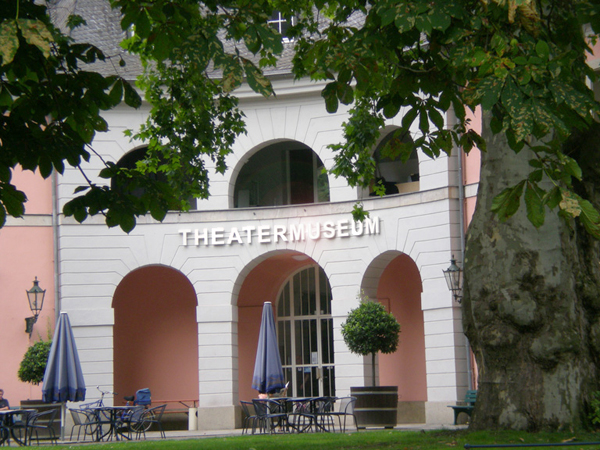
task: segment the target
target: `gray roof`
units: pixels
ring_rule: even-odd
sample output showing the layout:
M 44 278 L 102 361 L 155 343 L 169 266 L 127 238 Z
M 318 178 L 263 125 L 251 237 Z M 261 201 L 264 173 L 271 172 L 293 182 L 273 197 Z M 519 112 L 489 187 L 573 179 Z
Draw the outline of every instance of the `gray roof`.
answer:
M 134 80 L 142 71 L 142 66 L 138 57 L 130 54 L 120 47 L 120 43 L 126 36 L 126 32 L 121 29 L 120 22 L 120 13 L 112 9 L 107 0 L 57 0 L 49 4 L 50 13 L 53 21 L 63 32 L 71 37 L 77 42 L 94 44 L 106 55 L 106 61 L 92 64 L 90 69 L 105 75 L 118 74 L 127 79 Z M 71 31 L 66 26 L 67 17 L 74 14 L 80 16 L 86 21 L 86 25 L 80 26 Z M 125 66 L 119 66 L 121 60 L 125 61 Z
M 111 8 L 108 0 L 54 0 L 48 4 L 53 22 L 66 34 L 71 36 L 75 41 L 91 43 L 104 52 L 107 61 L 92 64 L 91 69 L 105 75 L 119 74 L 127 79 L 132 80 L 142 73 L 142 66 L 138 57 L 130 54 L 120 47 L 120 43 L 126 36 L 126 32 L 121 29 L 120 22 L 121 15 L 118 11 Z M 283 75 L 291 73 L 294 50 L 293 42 L 284 43 L 284 51 L 278 58 L 277 67 L 268 67 L 263 70 L 266 75 Z M 67 17 L 73 14 L 79 15 L 86 21 L 86 25 L 80 26 L 71 31 L 66 26 Z M 354 14 L 348 22 L 351 26 L 358 26 L 365 18 L 360 14 Z M 258 58 L 251 54 L 243 45 L 239 49 L 241 55 L 258 63 Z M 224 42 L 226 50 L 233 51 L 236 43 L 230 42 Z M 215 77 L 219 76 L 219 71 L 213 71 L 208 74 Z M 124 66 L 119 65 L 122 61 L 126 62 Z M 326 27 L 326 22 L 323 18 L 322 23 Z

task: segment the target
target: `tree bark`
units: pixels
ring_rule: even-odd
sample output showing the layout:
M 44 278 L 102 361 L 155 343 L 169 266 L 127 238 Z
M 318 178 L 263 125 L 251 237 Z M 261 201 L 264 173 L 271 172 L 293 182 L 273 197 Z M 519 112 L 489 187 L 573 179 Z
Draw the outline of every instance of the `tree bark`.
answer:
M 483 154 L 477 206 L 467 234 L 463 311 L 465 331 L 476 357 L 479 377 L 478 398 L 472 418 L 471 429 L 517 429 L 534 431 L 544 429 L 578 428 L 586 424 L 589 407 L 587 399 L 598 389 L 598 355 L 600 351 L 600 324 L 598 317 L 600 306 L 600 280 L 598 244 L 573 222 L 567 222 L 557 216 L 556 211 L 546 211 L 545 224 L 537 230 L 528 220 L 524 203 L 512 218 L 502 224 L 490 210 L 493 198 L 504 188 L 515 184 L 526 177 L 530 169 L 528 161 L 533 155 L 525 149 L 516 155 L 507 145 L 503 134 L 493 136 L 486 123 L 483 132 L 488 144 L 488 152 Z M 573 152 L 589 181 L 576 187 L 597 205 L 598 169 L 597 150 L 573 142 Z

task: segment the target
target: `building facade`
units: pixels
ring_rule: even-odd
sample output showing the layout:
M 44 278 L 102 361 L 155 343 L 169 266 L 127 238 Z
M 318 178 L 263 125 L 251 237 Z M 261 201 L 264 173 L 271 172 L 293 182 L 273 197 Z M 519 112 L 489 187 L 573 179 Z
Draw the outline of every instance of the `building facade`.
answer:
M 236 141 L 225 175 L 212 174 L 210 199 L 198 201 L 192 212 L 170 212 L 162 223 L 144 216 L 130 234 L 106 227 L 103 216 L 88 218 L 82 225 L 58 213 L 85 179 L 75 168 L 42 183 L 30 176 L 21 183 L 30 198 L 25 219 L 12 219 L 0 232 L 0 280 L 0 301 L 11 316 L 2 315 L 0 331 L 4 343 L 21 336 L 13 348 L 2 345 L 1 386 L 11 401 L 38 396 L 40 388 L 23 386 L 13 372 L 30 342 L 48 333 L 41 329 L 61 310 L 69 314 L 84 371 L 90 401 L 100 395 L 95 386 L 119 394 L 104 400 L 117 404 L 140 388 L 151 388 L 153 402 L 197 406 L 199 429 L 226 429 L 240 426 L 239 401 L 256 397 L 251 384 L 263 302 L 273 302 L 284 370 L 294 396 L 347 395 L 351 387 L 371 383 L 370 359 L 350 354 L 341 336 L 341 325 L 362 294 L 383 303 L 402 325 L 398 352 L 377 357 L 378 384 L 399 386 L 399 423 L 453 423 L 449 405 L 462 398 L 472 382 L 468 345 L 462 331 L 461 311 L 448 289 L 443 274 L 453 256 L 462 261 L 464 226 L 474 207 L 479 163 L 476 153 L 466 157 L 459 151 L 433 160 L 417 151 L 405 165 L 379 157 L 379 149 L 401 121 L 402 114 L 389 122 L 374 150 L 381 176 L 390 184 L 389 194 L 379 198 L 368 191 L 349 187 L 345 181 L 323 174 L 322 168 L 332 169 L 334 154 L 327 146 L 340 142 L 347 113 L 327 114 L 320 92 L 323 86 L 283 75 L 272 76 L 277 97 L 265 99 L 243 86 L 238 93 L 248 132 Z M 144 142 L 131 142 L 123 131 L 139 127 L 150 109 L 145 103 L 138 111 L 124 106 L 105 113 L 110 131 L 98 135 L 93 145 L 97 154 L 83 168 L 94 183 L 104 161 L 124 164 L 144 153 Z M 47 305 L 31 339 L 14 325 L 27 315 L 25 292 L 36 275 L 48 292 Z M 358 200 L 371 215 L 363 224 L 353 222 L 351 210 Z

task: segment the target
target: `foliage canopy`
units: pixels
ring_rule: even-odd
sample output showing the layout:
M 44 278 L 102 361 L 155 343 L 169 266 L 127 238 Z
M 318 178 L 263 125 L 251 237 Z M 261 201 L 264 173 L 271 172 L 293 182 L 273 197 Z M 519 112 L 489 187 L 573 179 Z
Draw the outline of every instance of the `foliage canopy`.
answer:
M 252 1 L 110 0 L 111 5 L 122 13 L 122 29 L 135 31 L 123 45 L 142 59 L 145 69 L 137 83 L 152 106 L 147 122 L 131 136 L 149 145 L 148 157 L 134 168 L 123 168 L 108 160 L 98 177 L 83 177 L 88 183 L 77 188 L 75 198 L 66 204 L 64 212 L 80 221 L 91 215 L 104 213 L 107 225 L 130 231 L 136 225 L 136 217 L 148 213 L 161 221 L 169 209 L 187 209 L 189 197 L 204 198 L 209 195 L 209 166 L 221 174 L 226 168 L 226 158 L 236 137 L 245 130 L 235 91 L 243 82 L 264 96 L 273 95 L 273 88 L 263 70 L 276 65 L 281 54 L 293 47 L 293 75 L 325 82 L 322 93 L 327 109 L 333 113 L 341 104 L 353 106 L 344 128 L 345 142 L 332 145 L 337 152 L 333 174 L 346 177 L 351 185 L 368 185 L 374 177 L 375 162 L 370 152 L 386 119 L 401 114 L 401 126 L 385 150 L 388 156 L 407 159 L 415 147 L 434 158 L 459 146 L 467 152 L 475 146 L 486 152 L 485 142 L 469 127 L 468 110 L 480 107 L 490 116 L 493 132 L 506 134 L 511 148 L 518 153 L 525 145 L 534 151 L 529 177 L 499 194 L 492 208 L 503 221 L 516 212 L 523 198 L 531 222 L 537 227 L 543 225 L 547 208 L 555 209 L 565 218 L 578 218 L 591 234 L 600 238 L 600 216 L 590 203 L 573 192 L 572 183 L 582 177 L 578 162 L 561 149 L 570 134 L 588 128 L 600 111 L 588 83 L 596 78 L 585 59 L 600 27 L 600 6 L 597 1 L 513 0 L 410 1 L 376 0 L 302 1 L 262 0 Z M 119 75 L 101 76 L 86 65 L 107 57 L 93 45 L 74 42 L 51 24 L 45 7 L 25 0 L 13 0 L 0 10 L 0 143 L 0 225 L 4 225 L 7 215 L 22 216 L 26 196 L 11 183 L 11 171 L 18 165 L 47 177 L 54 171 L 62 174 L 67 164 L 82 170 L 81 162 L 100 157 L 92 147 L 95 134 L 108 129 L 101 113 L 124 101 L 135 108 L 142 102 L 136 90 Z M 288 42 L 266 23 L 274 10 L 298 19 L 288 33 Z M 84 25 L 82 18 L 72 17 L 67 24 L 72 27 Z M 110 189 L 111 179 L 128 189 Z M 149 179 L 147 173 L 161 173 L 165 176 Z M 409 134 L 414 138 L 410 144 L 401 138 Z M 132 195 L 141 186 L 144 195 Z
M 37 385 L 43 381 L 43 380 L 52 342 L 51 340 L 46 341 L 40 340 L 28 348 L 20 364 L 18 375 L 19 380 Z
M 399 341 L 400 325 L 396 319 L 392 314 L 387 312 L 384 305 L 375 301 L 369 301 L 368 298 L 363 298 L 359 306 L 349 312 L 347 319 L 342 325 L 341 330 L 344 340 L 351 352 L 363 356 L 372 355 L 372 379 L 375 384 L 375 357 L 378 352 L 386 354 L 393 353 L 397 350 Z
M 400 325 L 392 314 L 387 312 L 384 305 L 378 302 L 365 300 L 355 309 L 351 310 L 346 321 L 342 326 L 342 335 L 351 352 L 364 356 L 374 353 L 382 352 L 386 354 L 396 352 L 399 340 Z

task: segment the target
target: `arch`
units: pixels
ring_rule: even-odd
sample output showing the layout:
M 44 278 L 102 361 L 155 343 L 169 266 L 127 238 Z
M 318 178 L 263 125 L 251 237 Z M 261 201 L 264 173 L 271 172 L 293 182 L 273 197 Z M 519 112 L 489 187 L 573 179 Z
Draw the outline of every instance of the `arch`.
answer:
M 259 146 L 247 153 L 232 172 L 230 190 L 232 202 L 230 206 L 235 208 L 277 206 L 295 204 L 303 204 L 325 202 L 329 202 L 329 183 L 327 175 L 323 170 L 324 164 L 317 154 L 308 146 L 298 141 L 290 140 L 275 140 Z
M 273 312 L 277 314 L 277 301 L 280 290 L 288 278 L 298 271 L 315 264 L 315 261 L 306 255 L 296 251 L 284 250 L 270 252 L 255 259 L 246 266 L 240 275 L 236 284 L 238 288 L 234 293 L 234 302 L 238 308 L 238 393 L 240 399 L 245 400 L 256 397 L 256 393 L 251 387 L 251 383 L 254 366 L 263 303 L 270 300 L 275 307 Z
M 400 128 L 396 126 L 388 126 L 383 129 L 372 153 L 374 159 L 376 163 L 376 181 L 383 183 L 385 191 L 385 195 L 414 192 L 419 190 L 419 162 L 417 150 L 414 147 L 409 157 L 403 161 L 399 155 L 395 156 L 391 156 L 388 152 L 399 152 L 403 145 L 412 144 L 412 137 L 409 135 L 398 135 Z M 358 193 L 359 198 L 365 198 L 376 195 L 372 185 L 370 188 L 360 189 Z
M 198 332 L 196 314 L 197 301 L 195 291 L 189 280 L 180 272 L 167 266 L 151 265 L 134 270 L 124 277 L 117 287 L 113 299 L 112 306 L 114 310 L 114 390 L 120 394 L 115 400 L 116 404 L 122 403 L 124 395 L 133 395 L 139 388 L 150 388 L 154 400 L 198 400 L 199 394 L 198 363 Z
M 397 251 L 388 251 L 375 258 L 366 270 L 361 287 L 364 293 L 372 299 L 376 299 L 385 305 L 387 310 L 393 314 L 401 325 L 400 342 L 396 353 L 378 356 L 379 372 L 379 385 L 397 385 L 399 389 L 399 401 L 404 402 L 425 402 L 427 397 L 426 361 L 425 354 L 424 320 L 421 305 L 422 282 L 418 269 L 414 261 L 407 255 Z M 367 358 L 364 363 L 368 364 Z
M 137 162 L 145 159 L 148 151 L 148 146 L 143 145 L 135 148 L 126 153 L 118 160 L 116 164 L 118 167 L 132 170 L 136 168 Z M 111 190 L 121 190 L 129 193 L 135 197 L 140 198 L 145 192 L 145 187 L 141 186 L 131 188 L 131 183 L 127 178 L 111 178 Z M 152 172 L 145 174 L 145 178 L 162 183 L 168 183 L 167 175 L 163 172 Z M 195 198 L 189 196 L 188 201 L 191 209 L 195 209 L 197 205 Z M 170 206 L 170 210 L 181 210 L 181 206 L 176 202 Z

